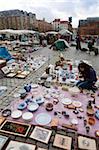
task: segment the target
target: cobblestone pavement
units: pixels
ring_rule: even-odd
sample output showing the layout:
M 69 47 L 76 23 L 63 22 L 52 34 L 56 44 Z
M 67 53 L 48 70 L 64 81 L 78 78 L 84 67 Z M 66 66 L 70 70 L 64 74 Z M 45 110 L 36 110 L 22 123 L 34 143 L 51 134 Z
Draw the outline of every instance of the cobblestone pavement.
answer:
M 41 54 L 44 55 L 49 58 L 49 62 L 48 60 L 41 68 L 40 67 L 37 71 L 33 72 L 26 77 L 26 79 L 7 78 L 5 77 L 1 79 L 0 80 L 0 86 L 7 86 L 8 90 L 1 95 L 0 98 L 0 107 L 1 111 L 3 109 L 11 103 L 11 101 L 15 100 L 14 96 L 13 96 L 15 92 L 16 92 L 22 87 L 26 84 L 32 82 L 34 82 L 35 83 L 37 78 L 41 76 L 44 71 L 44 70 L 49 63 L 54 64 L 57 59 L 58 61 L 58 59 L 60 52 L 61 51 L 54 51 L 50 49 L 46 48 L 43 48 L 37 51 L 33 52 L 33 56 L 36 56 Z M 67 51 L 62 52 L 65 58 L 69 59 L 78 60 L 82 60 L 82 59 L 90 61 L 95 69 L 97 70 L 97 74 L 99 75 L 99 56 L 94 56 L 92 52 L 92 54 L 89 54 L 85 52 L 78 51 L 74 48 L 76 47 L 70 47 L 72 48 L 65 50 Z M 53 135 L 50 140 L 50 144 L 49 145 L 43 144 L 34 140 L 29 139 L 28 137 L 26 138 L 14 137 L 16 136 L 8 135 L 11 139 L 12 139 L 16 140 L 30 143 L 35 144 L 38 146 L 42 147 L 47 148 L 50 150 L 60 150 L 58 147 L 58 149 L 54 147 L 53 149 L 52 145 L 54 136 L 54 132 L 53 130 Z M 67 132 L 60 130 L 62 131 L 57 131 L 57 133 L 59 132 L 64 135 Z M 74 140 L 74 145 L 77 144 L 77 141 Z M 73 136 L 72 134 L 72 138 L 75 134 L 76 134 L 75 132 Z M 70 132 L 69 135 L 70 137 Z M 76 145 L 75 148 L 76 150 Z M 72 150 L 74 149 L 73 147 Z

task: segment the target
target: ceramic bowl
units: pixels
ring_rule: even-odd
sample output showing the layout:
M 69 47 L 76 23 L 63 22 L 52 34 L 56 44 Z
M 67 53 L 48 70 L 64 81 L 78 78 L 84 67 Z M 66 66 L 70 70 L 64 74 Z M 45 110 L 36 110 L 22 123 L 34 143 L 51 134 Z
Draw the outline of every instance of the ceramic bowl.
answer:
M 51 103 L 47 103 L 46 106 L 46 110 L 48 111 L 52 111 L 53 109 L 53 104 Z
M 39 107 L 40 106 L 36 103 L 30 103 L 27 108 L 30 112 L 32 112 L 36 111 Z
M 24 121 L 28 121 L 27 122 L 32 120 L 33 118 L 33 114 L 30 112 L 26 112 L 24 113 L 23 113 L 22 118 Z

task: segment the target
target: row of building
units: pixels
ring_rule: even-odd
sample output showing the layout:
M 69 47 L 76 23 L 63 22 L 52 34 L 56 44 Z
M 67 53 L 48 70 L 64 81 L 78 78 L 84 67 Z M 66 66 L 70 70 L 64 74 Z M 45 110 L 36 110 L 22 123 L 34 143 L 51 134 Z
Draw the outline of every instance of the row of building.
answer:
M 88 18 L 85 20 L 79 20 L 79 24 L 78 29 L 79 34 L 83 37 L 84 36 L 91 36 L 89 35 L 95 36 L 99 35 L 99 17 L 91 17 L 93 18 Z
M 24 29 L 29 30 L 36 30 L 40 32 L 44 32 L 47 31 L 52 30 L 52 24 L 47 22 L 43 19 L 44 20 L 37 20 L 36 18 L 36 14 L 30 13 L 25 12 L 27 11 L 14 10 L 10 10 L 8 11 L 4 11 L 0 12 L 0 27 L 1 31 L 3 29 L 11 29 L 20 30 Z
M 10 10 L 6 11 L 1 11 L 0 14 L 0 30 L 5 29 L 14 29 L 18 30 L 22 29 L 31 30 L 36 30 L 40 32 L 45 32 L 53 30 L 58 31 L 65 28 L 66 29 L 70 29 L 71 32 L 72 30 L 72 24 L 71 26 L 70 22 L 66 21 L 61 21 L 60 19 L 56 19 L 51 23 L 46 22 L 45 19 L 41 20 L 37 20 L 36 18 L 36 14 L 25 12 L 27 11 L 13 10 Z

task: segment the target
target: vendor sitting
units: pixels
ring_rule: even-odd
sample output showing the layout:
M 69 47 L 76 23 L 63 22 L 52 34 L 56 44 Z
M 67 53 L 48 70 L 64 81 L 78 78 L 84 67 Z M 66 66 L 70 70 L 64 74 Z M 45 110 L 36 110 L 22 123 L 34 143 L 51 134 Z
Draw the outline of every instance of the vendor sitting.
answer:
M 96 80 L 97 82 L 96 71 L 92 68 L 93 67 L 84 62 L 81 62 L 78 66 L 79 73 L 81 74 L 80 78 L 84 79 L 77 82 L 79 83 L 75 84 L 82 90 L 84 89 L 91 90 L 94 92 L 95 92 L 97 88 L 95 86 Z

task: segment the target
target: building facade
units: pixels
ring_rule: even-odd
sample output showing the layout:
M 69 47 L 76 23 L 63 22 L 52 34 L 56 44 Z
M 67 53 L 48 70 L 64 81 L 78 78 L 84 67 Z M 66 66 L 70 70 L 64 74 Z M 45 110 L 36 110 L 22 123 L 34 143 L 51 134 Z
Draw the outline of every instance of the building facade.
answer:
M 99 35 L 99 17 L 95 17 L 97 18 L 88 18 L 85 20 L 79 20 L 79 24 L 78 31 L 81 36 L 91 36 L 89 35 L 95 36 Z
M 52 31 L 53 29 L 53 28 L 52 24 L 47 22 L 43 19 L 44 20 L 36 20 L 36 27 L 39 32 L 43 32 Z
M 4 11 L 0 12 L 0 30 L 5 29 L 14 29 L 18 30 L 23 29 L 31 30 L 35 29 L 36 19 L 36 15 L 31 13 L 27 13 L 26 11 L 14 10 L 10 10 L 8 11 Z
M 60 19 L 56 19 L 52 22 L 53 26 L 53 27 L 55 31 L 59 31 L 64 29 L 68 30 L 72 32 L 72 24 L 68 21 L 61 21 Z

